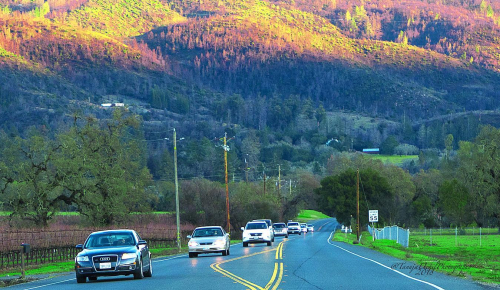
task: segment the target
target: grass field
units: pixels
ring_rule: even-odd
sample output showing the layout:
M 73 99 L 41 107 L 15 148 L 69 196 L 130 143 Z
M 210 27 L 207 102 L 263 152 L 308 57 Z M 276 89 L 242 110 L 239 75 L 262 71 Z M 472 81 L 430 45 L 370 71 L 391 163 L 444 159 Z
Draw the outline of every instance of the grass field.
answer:
M 384 163 L 388 163 L 396 165 L 402 165 L 405 161 L 409 161 L 413 160 L 418 161 L 418 155 L 383 155 L 371 154 L 367 154 L 365 155 L 373 159 L 377 159 L 382 161 Z
M 433 270 L 461 277 L 466 277 L 471 278 L 480 282 L 500 284 L 500 235 L 488 235 L 482 236 L 481 247 L 479 244 L 479 236 L 457 236 L 457 242 L 454 235 L 438 235 L 432 237 L 432 247 L 429 235 L 410 235 L 410 247 L 405 248 L 393 241 L 389 240 L 380 240 L 372 241 L 371 235 L 367 232 L 362 232 L 361 245 L 395 257 L 401 259 L 410 261 Z M 356 235 L 337 232 L 334 236 L 334 240 L 351 243 L 356 239 Z
M 328 218 L 330 217 L 320 212 L 313 210 L 301 210 L 299 213 L 299 214 L 296 219 L 300 221 L 307 221 L 321 219 Z

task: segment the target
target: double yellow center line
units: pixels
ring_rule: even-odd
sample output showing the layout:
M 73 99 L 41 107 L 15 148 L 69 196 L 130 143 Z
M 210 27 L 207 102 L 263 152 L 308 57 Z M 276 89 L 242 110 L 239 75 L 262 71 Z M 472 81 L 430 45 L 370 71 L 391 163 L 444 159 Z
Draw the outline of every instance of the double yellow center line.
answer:
M 262 254 L 267 253 L 273 251 L 277 251 L 275 256 L 276 260 L 282 260 L 283 254 L 283 245 L 284 241 L 282 241 L 276 249 L 266 250 L 256 253 L 235 258 L 211 264 L 211 268 L 225 276 L 247 287 L 251 290 L 267 290 L 269 289 L 276 290 L 280 284 L 282 280 L 284 271 L 283 262 L 275 262 L 274 270 L 272 276 L 270 280 L 264 288 L 240 277 L 226 270 L 222 269 L 220 265 L 226 263 Z

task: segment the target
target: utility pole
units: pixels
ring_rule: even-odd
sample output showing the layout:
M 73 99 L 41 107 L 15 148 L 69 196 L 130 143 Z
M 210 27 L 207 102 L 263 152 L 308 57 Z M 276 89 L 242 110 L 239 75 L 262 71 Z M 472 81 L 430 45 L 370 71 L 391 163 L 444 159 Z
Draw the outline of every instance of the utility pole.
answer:
M 178 184 L 177 163 L 177 155 L 176 140 L 177 142 L 176 135 L 176 131 L 174 127 L 173 132 L 173 136 L 174 156 L 174 165 L 175 185 L 176 206 L 176 215 L 177 235 L 177 245 L 179 253 L 181 251 L 180 230 L 180 224 L 179 203 L 179 199 Z
M 360 223 L 359 218 L 360 218 L 359 213 L 359 167 L 357 170 L 357 181 L 356 186 L 357 210 L 356 230 L 357 234 L 357 243 L 359 243 L 360 235 L 359 231 L 360 227 Z
M 263 176 L 264 186 L 264 196 L 266 193 L 266 176 L 265 172 L 263 172 Z
M 280 198 L 281 196 L 281 179 L 280 170 L 280 166 L 279 164 L 279 169 L 278 184 L 278 192 Z
M 228 174 L 227 155 L 228 150 L 229 152 L 229 148 L 227 145 L 227 134 L 226 132 L 223 140 L 224 142 L 223 150 L 224 148 L 224 152 L 225 172 L 225 176 L 226 196 L 226 201 L 227 221 L 227 227 L 229 235 L 230 235 L 230 220 L 229 203 L 229 199 L 228 180 Z
M 245 171 L 246 179 L 246 183 L 248 183 L 248 172 L 249 168 L 248 167 L 248 162 L 246 157 L 245 159 Z M 246 154 L 247 156 L 248 158 L 248 154 Z
M 284 198 L 281 193 L 281 173 L 280 164 L 279 167 L 278 184 L 278 195 L 281 201 L 280 220 L 283 220 L 284 212 Z

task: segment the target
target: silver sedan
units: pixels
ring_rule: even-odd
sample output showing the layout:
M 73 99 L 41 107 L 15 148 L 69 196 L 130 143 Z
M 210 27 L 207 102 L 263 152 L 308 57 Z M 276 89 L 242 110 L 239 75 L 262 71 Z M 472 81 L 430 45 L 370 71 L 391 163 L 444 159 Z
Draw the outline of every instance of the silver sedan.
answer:
M 206 227 L 199 227 L 194 230 L 192 235 L 187 236 L 188 239 L 190 239 L 188 243 L 189 251 L 189 258 L 197 257 L 199 253 L 200 254 L 207 253 L 222 253 L 223 256 L 229 255 L 230 251 L 230 241 L 229 234 L 225 232 L 223 228 L 219 226 L 208 226 Z

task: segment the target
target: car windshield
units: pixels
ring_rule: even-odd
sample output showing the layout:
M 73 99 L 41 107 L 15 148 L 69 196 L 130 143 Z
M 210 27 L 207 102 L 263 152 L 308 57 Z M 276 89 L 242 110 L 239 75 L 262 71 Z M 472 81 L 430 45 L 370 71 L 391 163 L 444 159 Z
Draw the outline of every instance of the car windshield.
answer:
M 309 227 L 314 227 L 310 224 L 306 225 Z
M 263 222 L 264 223 L 251 223 L 247 224 L 246 228 L 247 230 L 254 229 L 265 229 L 267 228 L 267 224 Z
M 298 226 L 299 224 L 295 222 L 290 222 L 292 223 L 288 223 L 288 226 Z
M 206 237 L 219 236 L 223 236 L 222 230 L 218 228 L 204 228 L 202 229 L 196 229 L 193 234 L 192 237 Z
M 134 239 L 132 233 L 122 232 L 120 233 L 102 233 L 94 234 L 90 235 L 85 244 L 85 248 L 96 248 L 100 247 L 119 246 L 130 246 L 135 244 Z
M 285 224 L 274 224 L 274 228 L 285 228 Z
M 305 228 L 307 226 L 304 224 L 299 225 L 303 228 Z
M 266 222 L 266 224 L 270 227 L 272 222 L 271 221 L 271 220 L 262 219 L 258 221 L 262 221 Z

